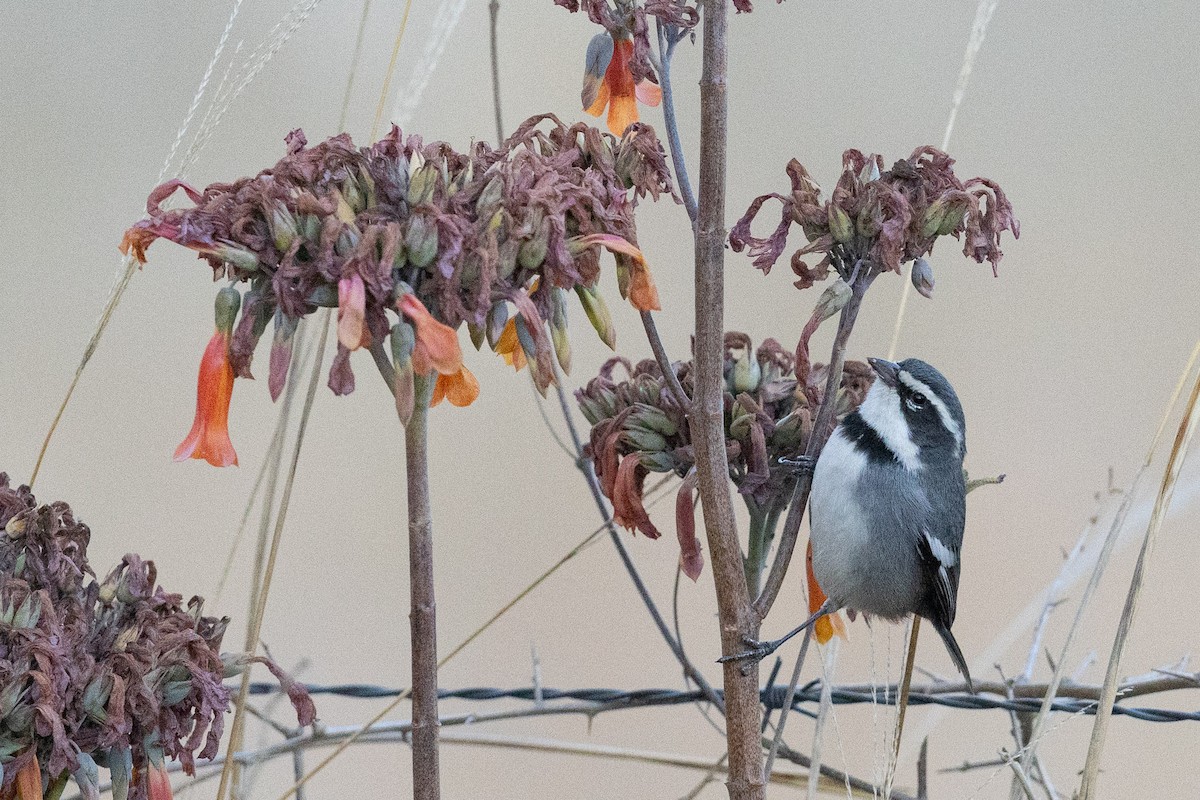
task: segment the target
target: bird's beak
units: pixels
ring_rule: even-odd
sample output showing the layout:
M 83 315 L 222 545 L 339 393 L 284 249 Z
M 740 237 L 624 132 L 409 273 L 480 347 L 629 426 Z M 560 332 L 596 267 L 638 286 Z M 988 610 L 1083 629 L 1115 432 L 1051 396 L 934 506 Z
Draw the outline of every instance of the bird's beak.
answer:
M 892 388 L 896 388 L 899 378 L 900 366 L 896 363 L 887 360 L 875 358 L 868 358 L 868 362 L 885 385 Z

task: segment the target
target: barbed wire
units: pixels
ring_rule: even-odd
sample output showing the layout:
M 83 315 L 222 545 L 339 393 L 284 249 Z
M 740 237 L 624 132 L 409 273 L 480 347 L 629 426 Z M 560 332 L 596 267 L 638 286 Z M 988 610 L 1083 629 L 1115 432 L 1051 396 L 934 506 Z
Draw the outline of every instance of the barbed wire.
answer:
M 548 702 L 560 699 L 604 704 L 610 708 L 624 704 L 642 707 L 679 705 L 706 701 L 703 692 L 653 688 L 630 690 L 595 688 L 567 689 L 525 687 L 506 689 L 487 687 L 439 690 L 439 699 L 456 699 L 480 701 L 507 699 Z M 1007 697 L 985 693 L 974 694 L 958 691 L 913 691 L 909 695 L 909 705 L 936 705 L 965 710 L 999 710 L 1037 713 L 1042 701 L 1041 696 Z M 367 699 L 399 696 L 403 689 L 366 684 L 305 684 L 309 693 Z M 874 703 L 894 706 L 899 695 L 893 687 L 884 686 L 873 690 L 835 686 L 831 691 L 833 703 L 839 705 Z M 1112 713 L 1147 722 L 1200 721 L 1200 711 L 1193 711 L 1123 706 L 1113 705 Z M 1098 705 L 1095 699 L 1060 696 L 1050 705 L 1053 711 L 1094 715 Z M 797 690 L 793 710 L 811 717 L 816 714 L 803 708 L 803 704 L 820 704 L 821 681 L 815 680 Z M 775 685 L 760 690 L 761 701 L 768 709 L 778 709 L 783 703 L 786 687 Z M 251 695 L 263 695 L 279 692 L 276 684 L 255 682 L 250 687 Z M 1182 684 L 1167 686 L 1160 691 L 1190 687 Z M 1084 692 L 1092 687 L 1079 687 Z

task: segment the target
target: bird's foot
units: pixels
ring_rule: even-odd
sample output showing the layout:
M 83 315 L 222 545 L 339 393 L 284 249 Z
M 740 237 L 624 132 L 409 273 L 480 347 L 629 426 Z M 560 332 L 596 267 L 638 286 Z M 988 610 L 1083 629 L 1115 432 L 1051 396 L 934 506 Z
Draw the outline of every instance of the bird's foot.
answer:
M 784 457 L 779 458 L 779 463 L 791 468 L 794 473 L 798 475 L 806 475 L 811 474 L 815 471 L 816 458 L 805 455 L 801 455 L 792 458 Z
M 726 655 L 718 659 L 718 663 L 725 663 L 739 661 L 745 661 L 751 663 L 755 663 L 772 654 L 780 645 L 780 641 L 769 641 L 763 642 L 746 636 L 742 642 L 750 649 L 738 653 Z

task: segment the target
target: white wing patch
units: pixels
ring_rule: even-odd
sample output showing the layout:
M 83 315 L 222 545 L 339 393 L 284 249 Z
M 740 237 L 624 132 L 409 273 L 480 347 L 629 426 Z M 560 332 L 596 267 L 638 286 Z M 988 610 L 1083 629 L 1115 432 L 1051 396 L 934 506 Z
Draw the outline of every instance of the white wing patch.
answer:
M 908 388 L 925 396 L 937 411 L 943 426 L 955 439 L 958 452 L 962 454 L 963 444 L 963 433 L 960 426 L 950 413 L 943 400 L 926 384 L 913 376 L 909 372 L 902 370 L 899 373 L 899 378 Z
M 872 385 L 858 411 L 863 420 L 870 426 L 899 461 L 910 471 L 918 471 L 922 468 L 918 448 L 912 440 L 910 430 L 901 408 L 897 392 L 880 380 L 876 380 Z
M 940 565 L 940 572 L 945 573 L 946 569 L 953 568 L 957 563 L 957 555 L 939 539 L 928 532 L 924 530 L 923 534 L 932 554 L 936 557 Z

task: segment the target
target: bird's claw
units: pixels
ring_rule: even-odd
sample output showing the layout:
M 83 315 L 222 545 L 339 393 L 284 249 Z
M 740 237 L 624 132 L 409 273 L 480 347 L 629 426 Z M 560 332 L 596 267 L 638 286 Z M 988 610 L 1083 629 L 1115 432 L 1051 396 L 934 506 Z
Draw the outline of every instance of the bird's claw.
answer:
M 763 642 L 746 636 L 742 641 L 749 649 L 742 652 L 723 656 L 718 659 L 718 663 L 725 663 L 739 661 L 758 662 L 772 653 L 777 649 L 778 644 L 769 641 Z
M 791 468 L 796 475 L 810 474 L 815 470 L 816 458 L 805 455 L 801 455 L 792 458 L 784 457 L 779 458 L 779 463 Z

